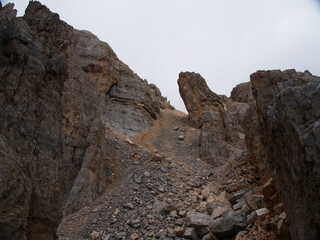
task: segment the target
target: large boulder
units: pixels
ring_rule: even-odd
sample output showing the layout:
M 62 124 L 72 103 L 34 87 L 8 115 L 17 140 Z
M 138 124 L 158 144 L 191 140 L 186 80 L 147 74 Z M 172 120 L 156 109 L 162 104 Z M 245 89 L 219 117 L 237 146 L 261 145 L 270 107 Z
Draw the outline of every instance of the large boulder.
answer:
M 259 71 L 251 75 L 252 92 L 255 99 L 258 125 L 261 136 L 261 140 L 265 148 L 267 164 L 274 180 L 276 188 L 280 194 L 283 201 L 289 224 L 292 238 L 297 240 L 308 239 L 315 240 L 320 238 L 320 207 L 319 203 L 320 195 L 320 190 L 319 186 L 320 178 L 320 94 L 320 78 L 312 75 L 308 72 L 300 73 L 293 70 L 289 70 L 282 72 L 277 70 L 275 71 Z

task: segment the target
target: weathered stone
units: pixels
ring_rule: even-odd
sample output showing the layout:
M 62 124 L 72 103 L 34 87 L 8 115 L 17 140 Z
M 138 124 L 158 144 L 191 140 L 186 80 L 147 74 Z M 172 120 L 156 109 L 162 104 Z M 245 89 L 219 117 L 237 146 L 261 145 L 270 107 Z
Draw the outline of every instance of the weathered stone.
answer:
M 233 88 L 231 92 L 230 97 L 233 101 L 245 103 L 248 103 L 248 98 L 250 86 L 250 82 L 244 82 L 246 83 L 241 83 L 237 85 L 237 86 Z
M 187 212 L 184 210 L 182 210 L 178 212 L 179 216 L 184 217 L 186 216 Z
M 262 219 L 266 218 L 264 217 L 266 216 L 271 212 L 266 208 L 260 208 L 262 209 L 258 209 L 254 212 L 256 212 L 258 218 Z
M 95 239 L 99 238 L 100 234 L 96 231 L 93 231 L 90 235 L 92 239 Z
M 185 229 L 182 227 L 176 227 L 174 230 L 174 234 L 179 237 L 180 235 L 181 237 L 184 233 Z
M 209 226 L 212 220 L 211 220 L 210 216 L 202 213 L 190 211 L 190 212 L 187 213 L 187 226 L 189 226 L 194 227 L 198 229 Z
M 210 233 L 206 234 L 206 235 L 202 237 L 202 240 L 217 240 L 215 236 L 211 233 Z
M 250 213 L 247 217 L 247 223 L 250 224 L 256 221 L 258 217 L 256 211 L 254 211 Z
M 251 191 L 247 193 L 244 196 L 246 203 L 249 207 L 251 210 L 255 210 L 257 209 L 257 205 L 253 198 L 253 195 Z
M 139 235 L 136 233 L 132 233 L 130 237 L 131 240 L 135 240 L 139 239 Z
M 231 207 L 229 204 L 222 202 L 208 202 L 206 208 L 207 208 L 207 212 L 210 213 L 212 218 L 214 219 L 221 216 L 225 213 L 233 209 Z
M 161 162 L 162 161 L 164 157 L 157 153 L 150 153 L 149 156 L 150 160 L 156 162 Z
M 191 227 L 187 228 L 186 227 L 183 237 L 186 239 L 198 240 L 198 237 L 195 229 L 193 228 L 189 228 Z
M 165 213 L 166 204 L 165 203 L 158 200 L 156 200 L 153 205 L 154 210 L 162 214 L 166 214 Z
M 221 238 L 225 238 L 233 236 L 238 232 L 245 229 L 246 227 L 246 222 L 240 214 L 232 210 L 228 212 L 227 212 L 221 216 L 215 219 L 213 219 L 210 225 L 210 230 L 216 237 Z
M 183 135 L 179 135 L 178 138 L 178 140 L 183 141 L 185 138 L 185 136 Z
M 317 203 L 320 198 L 320 193 L 318 185 L 320 181 L 320 168 L 319 155 L 320 143 L 319 139 L 320 133 L 319 121 L 320 115 L 320 78 L 311 75 L 309 72 L 299 73 L 294 70 L 288 70 L 283 72 L 279 71 L 259 71 L 251 75 L 251 82 L 252 90 L 256 103 L 256 109 L 258 117 L 262 142 L 266 149 L 267 163 L 270 168 L 275 185 L 283 201 L 288 221 L 290 226 L 291 236 L 298 240 L 303 239 L 320 239 L 320 205 Z

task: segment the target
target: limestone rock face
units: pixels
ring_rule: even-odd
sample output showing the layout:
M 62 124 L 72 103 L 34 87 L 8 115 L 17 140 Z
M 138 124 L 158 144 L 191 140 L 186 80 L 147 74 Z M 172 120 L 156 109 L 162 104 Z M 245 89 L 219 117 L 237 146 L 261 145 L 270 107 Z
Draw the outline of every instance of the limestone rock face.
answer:
M 263 145 L 265 146 L 267 163 L 270 168 L 276 187 L 279 192 L 284 205 L 290 227 L 291 235 L 293 239 L 320 239 L 320 207 L 319 203 L 320 195 L 319 187 L 320 177 L 320 159 L 319 155 L 320 143 L 320 78 L 312 75 L 309 72 L 299 73 L 294 70 L 288 70 L 283 72 L 279 71 L 259 71 L 251 75 L 252 92 L 256 102 L 257 117 Z
M 0 105 L 1 109 L 0 122 L 0 239 L 51 239 L 62 216 L 78 210 L 98 198 L 112 181 L 112 164 L 115 160 L 116 150 L 109 138 L 113 133 L 109 129 L 123 128 L 122 134 L 133 135 L 149 127 L 157 116 L 159 108 L 169 106 L 158 89 L 142 80 L 120 61 L 110 47 L 89 32 L 76 30 L 59 19 L 57 14 L 51 13 L 49 9 L 35 1 L 31 1 L 23 18 L 15 18 L 16 11 L 12 9 L 14 5 L 6 5 L 0 12 Z M 136 113 L 129 119 L 136 129 L 121 120 L 133 112 Z M 136 91 L 124 92 L 133 86 L 141 90 L 138 95 Z M 116 111 L 125 111 L 126 113 L 116 115 Z
M 196 127 L 201 128 L 200 145 L 200 153 L 201 159 L 206 161 L 216 166 L 221 166 L 229 159 L 233 159 L 241 154 L 245 148 L 244 136 L 241 124 L 248 106 L 246 103 L 235 102 L 224 96 L 220 96 L 212 92 L 208 87 L 205 81 L 200 74 L 194 73 L 187 72 L 183 73 L 180 73 L 178 81 L 180 94 L 189 113 L 189 117 Z

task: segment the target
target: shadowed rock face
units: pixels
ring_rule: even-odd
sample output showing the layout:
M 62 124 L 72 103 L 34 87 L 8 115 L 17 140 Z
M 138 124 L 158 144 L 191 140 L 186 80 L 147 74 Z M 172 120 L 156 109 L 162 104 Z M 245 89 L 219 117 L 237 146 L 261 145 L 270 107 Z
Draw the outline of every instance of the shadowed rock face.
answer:
M 200 145 L 200 158 L 216 166 L 221 166 L 228 160 L 233 159 L 241 154 L 245 149 L 244 136 L 241 124 L 246 110 L 248 106 L 246 103 L 241 103 L 235 102 L 224 96 L 220 96 L 212 92 L 208 87 L 205 81 L 200 74 L 187 72 L 183 73 L 180 73 L 178 81 L 180 94 L 189 113 L 189 117 L 195 126 L 201 128 Z
M 260 128 L 259 128 L 257 111 L 256 110 L 256 102 L 252 94 L 251 83 L 247 95 L 248 99 L 247 99 L 249 107 L 246 113 L 242 123 L 245 135 L 245 139 L 248 152 L 250 161 L 258 168 L 260 178 L 264 183 L 270 175 L 268 171 L 266 158 L 266 154 L 265 147 L 261 140 Z M 239 95 L 244 95 L 238 92 Z
M 157 88 L 142 80 L 120 61 L 110 47 L 89 32 L 76 30 L 59 19 L 58 15 L 51 12 L 38 2 L 30 2 L 23 18 L 16 18 L 12 5 L 5 6 L 0 12 L 0 134 L 0 239 L 52 239 L 57 225 L 63 215 L 71 213 L 88 204 L 101 195 L 112 180 L 112 168 L 110 164 L 114 159 L 114 150 L 108 142 L 109 128 L 116 130 L 123 129 L 122 134 L 133 135 L 149 127 L 157 116 L 160 107 L 169 106 Z M 135 86 L 138 90 L 127 96 L 119 94 L 130 81 L 130 86 Z M 124 119 L 130 115 L 130 121 L 134 128 L 119 120 Z M 113 113 L 117 111 L 125 111 L 120 116 Z M 135 93 L 142 87 L 141 95 Z M 131 116 L 132 111 L 136 114 Z
M 320 192 L 319 186 L 320 180 L 320 158 L 319 154 L 320 144 L 320 78 L 311 75 L 309 72 L 299 73 L 294 70 L 288 70 L 283 72 L 277 71 L 259 71 L 251 75 L 251 82 L 253 95 L 256 103 L 257 118 L 261 135 L 261 139 L 266 151 L 266 155 L 267 163 L 270 168 L 276 187 L 280 194 L 284 204 L 290 226 L 291 235 L 293 239 L 320 239 L 320 204 L 319 206 Z

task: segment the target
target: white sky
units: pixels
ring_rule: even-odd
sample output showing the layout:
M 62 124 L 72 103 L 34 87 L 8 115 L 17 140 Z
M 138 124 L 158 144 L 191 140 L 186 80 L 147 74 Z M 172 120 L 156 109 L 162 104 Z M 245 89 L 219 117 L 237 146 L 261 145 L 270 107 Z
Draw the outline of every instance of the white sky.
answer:
M 257 70 L 282 69 L 294 68 L 299 71 L 309 70 L 313 75 L 320 75 L 320 0 L 182 0 L 93 0 L 89 1 L 79 0 L 39 0 L 53 11 L 58 13 L 61 19 L 77 29 L 90 31 L 109 44 L 121 60 L 127 64 L 142 78 L 154 83 L 160 88 L 162 95 L 167 96 L 173 106 L 180 110 L 185 111 L 184 105 L 179 95 L 177 82 L 179 71 L 192 71 L 200 73 L 206 80 L 212 91 L 229 96 L 232 88 L 241 82 L 249 81 L 249 75 Z M 28 0 L 13 0 L 19 15 L 23 15 Z M 10 1 L 3 0 L 3 5 Z

